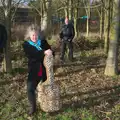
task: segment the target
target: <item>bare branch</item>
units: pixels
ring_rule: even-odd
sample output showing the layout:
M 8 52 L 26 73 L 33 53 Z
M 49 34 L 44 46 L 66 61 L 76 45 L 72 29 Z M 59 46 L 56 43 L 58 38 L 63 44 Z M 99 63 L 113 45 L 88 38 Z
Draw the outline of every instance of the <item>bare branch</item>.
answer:
M 44 10 L 47 11 L 46 2 L 45 0 L 41 0 L 43 1 Z
M 14 12 L 11 17 L 11 19 L 12 21 L 15 15 L 19 5 L 21 1 L 22 0 L 20 0 L 15 4 L 13 5 L 15 5 L 14 8 L 15 9 Z
M 22 1 L 23 0 L 21 0 L 17 1 L 15 3 L 15 0 L 12 4 L 12 6 L 15 6 L 13 7 L 17 6 L 18 8 L 18 6 Z M 23 1 L 23 2 L 24 2 L 25 1 Z
M 91 8 L 91 9 L 99 7 L 103 4 L 101 3 L 102 4 L 95 5 L 89 6 L 91 7 L 87 6 L 83 7 L 81 6 L 75 7 L 78 8 L 82 8 L 80 9 L 87 8 Z M 66 8 L 73 7 L 75 6 L 74 5 L 70 6 L 62 7 L 56 10 L 57 11 L 59 11 Z
M 40 16 L 42 15 L 40 11 L 35 7 L 37 6 L 35 6 L 31 3 L 29 4 L 33 7 L 32 8 L 36 10 Z
M 67 1 L 62 0 L 60 1 L 62 4 L 63 5 L 65 6 L 67 3 L 68 5 Z
M 101 14 L 99 10 L 98 11 L 98 7 L 96 10 L 98 13 L 99 17 L 101 17 Z
M 3 8 L 5 12 L 6 7 L 5 0 L 1 0 L 1 3 L 3 7 Z
M 104 1 L 105 0 L 101 0 L 101 2 L 103 5 L 103 7 L 105 11 L 109 9 L 109 8 L 105 6 Z

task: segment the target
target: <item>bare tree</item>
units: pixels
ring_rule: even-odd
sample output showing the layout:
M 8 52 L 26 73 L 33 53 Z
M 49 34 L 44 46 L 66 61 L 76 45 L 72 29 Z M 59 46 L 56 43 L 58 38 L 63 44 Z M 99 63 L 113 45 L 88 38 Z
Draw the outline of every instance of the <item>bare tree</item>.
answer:
M 1 17 L 4 17 L 4 23 L 7 30 L 7 34 L 8 38 L 5 49 L 4 50 L 4 59 L 3 64 L 2 68 L 3 66 L 3 71 L 7 72 L 11 72 L 12 70 L 11 55 L 10 45 L 11 37 L 11 23 L 13 16 L 14 18 L 14 13 L 15 13 L 17 8 L 19 3 L 21 3 L 19 2 L 23 0 L 17 0 L 19 1 L 15 0 L 1 0 L 0 3 L 2 7 L 3 11 L 3 16 Z M 13 13 L 12 10 L 13 6 L 15 9 L 13 10 L 15 10 Z
M 46 36 L 50 31 L 51 25 L 51 13 L 52 9 L 51 11 L 52 6 L 51 8 L 52 4 L 52 0 L 46 0 L 48 1 L 44 0 L 38 0 L 33 2 L 33 0 L 31 3 L 31 0 L 29 0 L 30 5 L 39 15 L 41 19 L 40 22 L 41 20 L 41 30 L 45 32 Z M 38 4 L 35 4 L 36 3 Z
M 44 9 L 42 19 L 41 30 L 45 31 L 46 35 L 47 34 L 50 32 L 51 24 L 51 10 L 52 0 L 48 0 L 50 1 L 43 0 L 43 7 Z

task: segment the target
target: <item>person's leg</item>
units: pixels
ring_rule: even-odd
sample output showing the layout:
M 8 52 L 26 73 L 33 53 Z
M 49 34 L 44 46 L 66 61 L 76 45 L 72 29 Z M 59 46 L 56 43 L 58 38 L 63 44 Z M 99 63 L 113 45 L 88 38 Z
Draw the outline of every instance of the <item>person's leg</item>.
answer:
M 64 42 L 62 42 L 61 47 L 61 53 L 60 60 L 64 61 L 64 57 L 66 49 L 66 43 Z
M 29 74 L 28 77 L 27 85 L 28 99 L 30 103 L 31 108 L 29 112 L 29 115 L 32 115 L 36 110 L 36 96 L 35 91 L 37 86 L 39 82 L 35 79 L 31 79 L 33 78 L 31 74 Z
M 73 61 L 73 43 L 72 42 L 68 42 L 69 53 L 68 54 L 70 62 L 71 61 Z

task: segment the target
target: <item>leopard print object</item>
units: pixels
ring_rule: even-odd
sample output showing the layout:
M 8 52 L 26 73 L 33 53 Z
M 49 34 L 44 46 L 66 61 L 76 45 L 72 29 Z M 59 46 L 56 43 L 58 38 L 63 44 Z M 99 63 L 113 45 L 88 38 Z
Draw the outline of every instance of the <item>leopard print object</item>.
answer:
M 45 112 L 54 112 L 60 110 L 60 109 L 62 105 L 61 106 L 60 93 L 60 89 L 59 85 L 54 82 L 53 64 L 53 57 L 52 55 L 50 56 L 45 56 L 44 61 L 44 65 L 46 69 L 47 76 L 47 80 L 43 83 L 42 84 L 38 84 L 37 90 L 38 92 L 38 101 L 40 104 L 41 109 Z

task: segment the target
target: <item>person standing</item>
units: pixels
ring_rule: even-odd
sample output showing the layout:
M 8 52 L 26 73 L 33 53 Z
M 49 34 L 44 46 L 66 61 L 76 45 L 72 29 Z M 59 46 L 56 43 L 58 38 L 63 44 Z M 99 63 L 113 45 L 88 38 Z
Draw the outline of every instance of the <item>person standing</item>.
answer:
M 43 62 L 45 55 L 52 55 L 52 52 L 51 47 L 46 40 L 42 39 L 43 40 L 39 39 L 38 40 L 39 36 L 38 30 L 34 29 L 30 29 L 27 36 L 29 36 L 30 39 L 24 42 L 23 45 L 24 50 L 25 54 L 28 59 L 28 74 L 27 87 L 28 99 L 31 106 L 31 108 L 28 114 L 31 115 L 36 112 L 36 96 L 35 91 L 37 86 L 39 82 L 43 82 L 47 79 L 45 65 L 44 67 Z
M 7 31 L 4 25 L 0 24 L 0 51 L 3 51 L 3 47 L 4 49 L 7 41 Z
M 61 30 L 59 36 L 61 40 L 61 54 L 60 59 L 63 64 L 64 62 L 64 57 L 66 50 L 67 45 L 69 50 L 68 56 L 70 61 L 73 61 L 73 42 L 72 41 L 75 35 L 74 27 L 72 23 L 72 21 L 70 21 L 66 16 L 65 23 L 64 25 L 63 25 Z
M 7 41 L 7 31 L 5 27 L 5 26 L 0 23 L 0 64 L 3 60 L 4 56 L 4 51 Z

